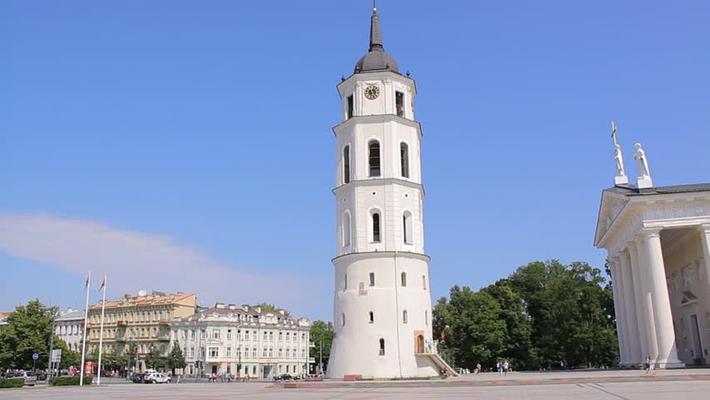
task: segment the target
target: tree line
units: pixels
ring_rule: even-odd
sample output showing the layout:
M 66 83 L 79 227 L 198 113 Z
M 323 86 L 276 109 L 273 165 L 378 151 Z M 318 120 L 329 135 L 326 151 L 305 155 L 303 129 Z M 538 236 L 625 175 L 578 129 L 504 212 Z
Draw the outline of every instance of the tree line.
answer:
M 519 268 L 511 275 L 477 291 L 465 287 L 453 286 L 448 297 L 438 299 L 433 311 L 434 336 L 441 340 L 439 351 L 452 365 L 473 370 L 479 362 L 484 369 L 493 368 L 499 360 L 509 360 L 513 369 L 522 370 L 613 366 L 617 363 L 618 349 L 611 283 L 599 269 L 582 262 L 565 265 L 556 260 L 542 262 L 534 262 Z

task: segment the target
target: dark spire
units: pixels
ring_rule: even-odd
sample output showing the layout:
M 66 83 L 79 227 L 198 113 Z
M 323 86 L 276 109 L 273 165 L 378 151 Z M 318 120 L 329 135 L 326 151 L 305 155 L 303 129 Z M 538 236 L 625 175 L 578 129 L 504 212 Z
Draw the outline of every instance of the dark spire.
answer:
M 356 63 L 354 73 L 381 71 L 389 71 L 399 73 L 396 61 L 388 54 L 384 50 L 380 26 L 379 16 L 374 0 L 373 4 L 370 29 L 370 40 L 368 52 Z
M 369 51 L 379 48 L 379 49 L 383 49 L 383 45 L 381 32 L 380 27 L 379 17 L 377 13 L 377 9 L 374 0 L 373 5 L 371 20 L 370 35 L 370 40 Z

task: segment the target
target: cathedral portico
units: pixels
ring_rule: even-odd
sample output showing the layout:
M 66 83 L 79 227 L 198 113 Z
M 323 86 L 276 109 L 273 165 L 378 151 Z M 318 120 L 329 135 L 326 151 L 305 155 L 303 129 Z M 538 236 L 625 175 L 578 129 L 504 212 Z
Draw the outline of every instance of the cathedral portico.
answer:
M 614 290 L 615 309 L 620 352 L 620 365 L 637 366 L 649 356 L 657 368 L 672 368 L 686 365 L 710 363 L 710 252 L 710 184 L 653 187 L 646 156 L 638 143 L 636 157 L 639 173 L 639 184 L 634 186 L 623 182 L 603 191 L 595 238 L 595 246 L 607 249 Z M 627 180 L 620 155 L 620 147 L 615 143 L 617 158 L 617 175 L 614 182 Z

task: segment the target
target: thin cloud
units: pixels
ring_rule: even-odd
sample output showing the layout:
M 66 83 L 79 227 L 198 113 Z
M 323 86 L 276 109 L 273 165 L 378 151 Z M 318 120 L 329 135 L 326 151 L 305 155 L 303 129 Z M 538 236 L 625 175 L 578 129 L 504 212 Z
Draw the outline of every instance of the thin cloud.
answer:
M 65 218 L 44 214 L 0 214 L 0 250 L 14 256 L 41 262 L 55 267 L 65 272 L 81 276 L 90 270 L 95 277 L 108 275 L 110 293 L 134 293 L 139 288 L 149 288 L 167 291 L 197 292 L 200 303 L 207 305 L 215 301 L 240 302 L 246 303 L 269 302 L 291 309 L 299 314 L 304 313 L 312 304 L 300 294 L 308 292 L 313 283 L 294 275 L 267 273 L 257 273 L 223 263 L 193 247 L 179 242 L 168 236 L 120 229 L 101 222 Z

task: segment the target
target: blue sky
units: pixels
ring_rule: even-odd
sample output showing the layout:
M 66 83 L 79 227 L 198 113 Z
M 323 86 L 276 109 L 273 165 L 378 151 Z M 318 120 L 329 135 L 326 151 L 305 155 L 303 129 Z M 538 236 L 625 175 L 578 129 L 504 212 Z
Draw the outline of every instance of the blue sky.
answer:
M 334 139 L 330 128 L 339 122 L 339 101 L 335 86 L 367 49 L 370 1 L 317 1 L 190 2 L 178 1 L 3 1 L 0 8 L 0 311 L 37 296 L 48 304 L 81 307 L 84 270 L 109 274 L 110 297 L 144 289 L 198 291 L 202 303 L 274 301 L 310 318 L 331 319 L 333 258 L 335 250 L 334 181 Z M 536 259 L 584 260 L 601 267 L 605 254 L 591 246 L 601 190 L 613 183 L 614 166 L 608 121 L 616 118 L 630 176 L 635 176 L 631 145 L 639 140 L 645 147 L 655 185 L 710 182 L 710 54 L 708 50 L 710 3 L 703 1 L 664 2 L 658 1 L 383 1 L 378 1 L 385 47 L 417 81 L 416 115 L 424 130 L 425 227 L 434 298 L 445 295 L 453 284 L 481 287 Z

